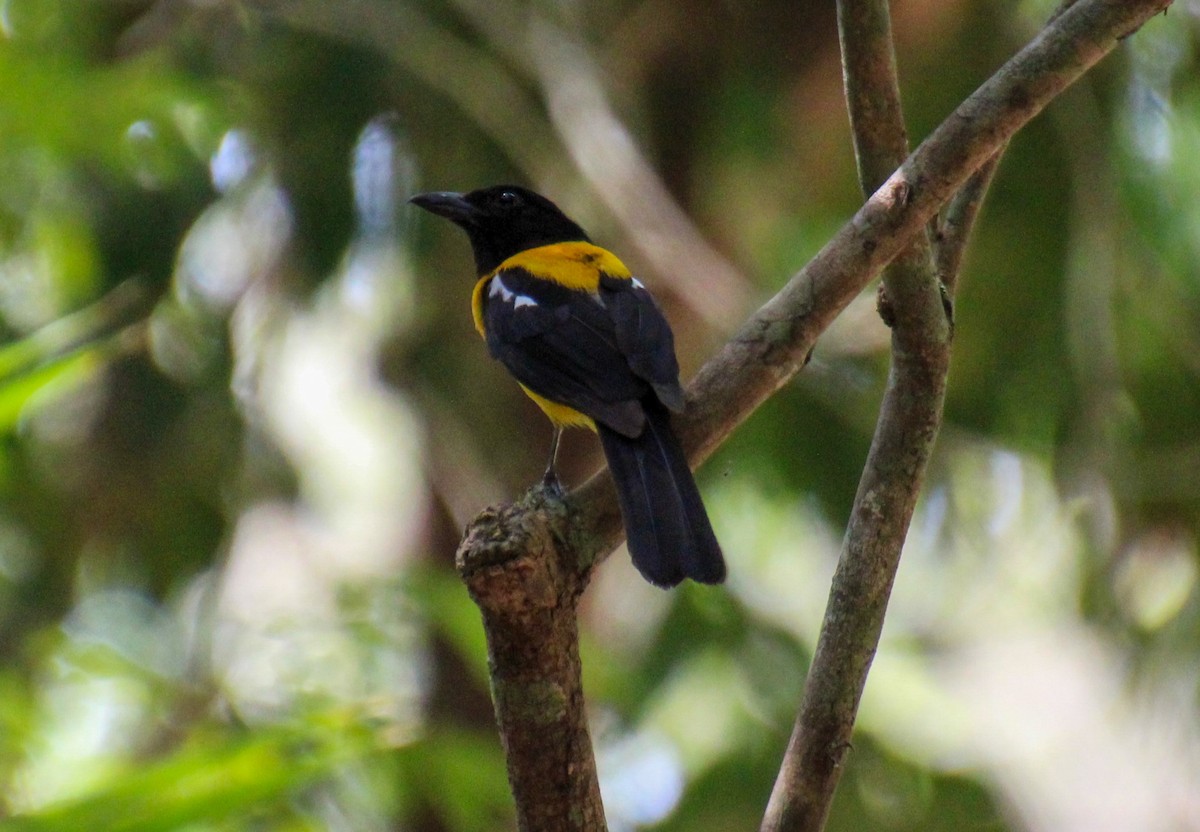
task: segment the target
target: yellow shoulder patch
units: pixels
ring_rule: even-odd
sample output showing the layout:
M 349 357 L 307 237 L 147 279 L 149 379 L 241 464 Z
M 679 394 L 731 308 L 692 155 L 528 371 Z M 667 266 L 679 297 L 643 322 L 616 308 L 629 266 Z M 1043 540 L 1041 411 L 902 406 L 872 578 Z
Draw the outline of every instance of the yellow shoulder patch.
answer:
M 572 242 L 557 243 L 526 250 L 510 257 L 498 267 L 497 272 L 512 268 L 520 268 L 539 278 L 555 282 L 570 289 L 593 292 L 597 289 L 601 272 L 616 279 L 631 279 L 631 273 L 621 260 L 607 250 L 590 243 L 576 241 Z
M 484 288 L 495 275 L 510 269 L 520 269 L 538 278 L 554 282 L 572 290 L 593 292 L 597 290 L 601 274 L 618 279 L 630 280 L 632 276 L 625 264 L 610 251 L 590 243 L 577 241 L 551 244 L 526 250 L 508 258 L 494 271 L 480 278 L 475 285 L 472 295 L 472 313 L 475 326 L 480 335 L 486 337 L 486 330 L 483 318 Z

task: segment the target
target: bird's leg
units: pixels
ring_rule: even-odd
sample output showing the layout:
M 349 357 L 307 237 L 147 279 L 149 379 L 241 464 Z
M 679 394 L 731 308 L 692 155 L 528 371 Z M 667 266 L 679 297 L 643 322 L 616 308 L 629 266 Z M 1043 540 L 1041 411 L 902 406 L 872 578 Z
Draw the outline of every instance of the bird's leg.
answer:
M 561 495 L 563 491 L 556 472 L 556 459 L 562 432 L 562 428 L 556 425 L 553 434 L 547 467 L 543 476 L 543 486 L 549 491 Z

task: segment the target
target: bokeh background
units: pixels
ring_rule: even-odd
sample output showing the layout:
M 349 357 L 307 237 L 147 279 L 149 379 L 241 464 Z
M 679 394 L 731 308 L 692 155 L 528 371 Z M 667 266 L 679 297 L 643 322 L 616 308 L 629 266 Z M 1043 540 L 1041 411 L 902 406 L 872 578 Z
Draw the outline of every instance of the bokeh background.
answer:
M 832 2 L 320 0 L 3 0 L 0 24 L 0 828 L 16 830 L 505 830 L 514 824 L 488 693 L 481 625 L 451 565 L 462 526 L 482 507 L 517 494 L 540 475 L 550 429 L 485 351 L 470 323 L 471 256 L 460 232 L 405 205 L 412 192 L 517 181 L 547 192 L 654 288 L 674 325 L 686 377 L 809 257 L 860 203 L 841 87 Z M 1178 0 L 1014 140 L 991 191 L 965 269 L 945 424 L 912 531 L 829 829 L 1177 832 L 1200 829 L 1200 133 L 1200 3 Z M 642 583 L 619 550 L 585 596 L 585 677 L 610 828 L 709 831 L 757 828 L 788 734 L 886 374 L 888 339 L 868 290 L 821 340 L 810 367 L 751 418 L 699 473 L 731 570 L 727 586 L 661 592 Z M 900 0 L 893 10 L 910 136 L 918 141 L 1037 30 L 1052 8 L 1048 0 Z M 600 464 L 594 438 L 569 436 L 562 471 L 576 483 Z

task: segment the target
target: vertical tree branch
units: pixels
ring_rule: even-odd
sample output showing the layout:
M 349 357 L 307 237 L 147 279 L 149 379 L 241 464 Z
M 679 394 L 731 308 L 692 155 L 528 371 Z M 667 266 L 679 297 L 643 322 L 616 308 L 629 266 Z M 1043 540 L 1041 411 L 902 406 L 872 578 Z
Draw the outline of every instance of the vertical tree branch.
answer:
M 971 231 L 1007 143 L 1003 144 L 973 175 L 951 201 L 936 228 L 937 247 L 933 252 L 924 233 L 884 271 L 879 309 L 893 329 L 893 359 L 876 431 L 854 504 L 802 703 L 764 822 L 763 830 L 820 830 L 824 826 L 851 737 L 858 706 L 882 628 L 903 545 L 942 417 L 953 330 L 951 301 Z M 907 152 L 887 0 L 838 0 L 838 17 L 846 93 L 862 188 L 868 196 Z M 1055 11 L 1051 24 L 1075 3 L 1068 0 Z
M 873 193 L 900 164 L 908 154 L 907 134 L 903 119 L 888 3 L 877 0 L 844 0 L 837 3 L 837 18 L 843 69 L 843 80 L 861 186 L 865 197 Z
M 534 489 L 518 504 L 484 512 L 471 524 L 458 552 L 458 569 L 481 613 L 487 639 L 493 700 L 521 832 L 603 832 L 606 828 L 594 756 L 588 731 L 582 685 L 576 605 L 586 583 L 586 572 L 568 567 L 549 525 L 539 520 L 543 514 L 561 512 L 561 503 L 547 503 L 543 489 Z
M 822 830 L 839 779 L 867 675 L 879 639 L 902 548 L 941 420 L 952 332 L 938 286 L 927 234 L 923 230 L 885 271 L 880 295 L 881 309 L 892 328 L 892 363 L 876 431 L 856 496 L 797 719 L 762 827 L 770 832 Z M 838 0 L 838 18 L 846 93 L 862 190 L 868 197 L 904 159 L 907 151 L 887 0 Z

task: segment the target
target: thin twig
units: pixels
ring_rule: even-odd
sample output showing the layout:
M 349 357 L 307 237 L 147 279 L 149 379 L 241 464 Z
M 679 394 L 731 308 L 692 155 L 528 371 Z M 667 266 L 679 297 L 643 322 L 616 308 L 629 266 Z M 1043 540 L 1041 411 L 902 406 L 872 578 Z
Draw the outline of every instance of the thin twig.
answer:
M 975 173 L 949 203 L 938 226 L 936 253 L 938 274 L 948 295 L 953 296 L 957 288 L 962 262 L 970 234 L 1007 144 Z
M 90 305 L 51 322 L 20 340 L 0 347 L 0 387 L 15 379 L 79 352 L 122 332 L 128 328 L 142 325 L 158 298 L 141 279 L 131 278 L 117 285 Z

